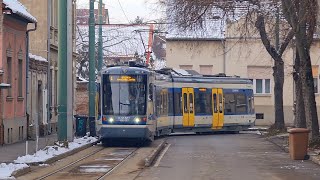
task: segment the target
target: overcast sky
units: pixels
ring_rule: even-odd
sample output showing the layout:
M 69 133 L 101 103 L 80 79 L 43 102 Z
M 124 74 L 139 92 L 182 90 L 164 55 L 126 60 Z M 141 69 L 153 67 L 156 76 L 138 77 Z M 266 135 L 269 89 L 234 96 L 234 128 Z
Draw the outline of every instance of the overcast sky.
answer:
M 106 4 L 106 8 L 109 9 L 110 21 L 110 23 L 128 23 L 128 21 L 133 21 L 137 16 L 141 17 L 145 20 L 156 20 L 160 18 L 161 17 L 161 13 L 157 4 L 156 5 L 157 0 L 103 0 L 103 4 L 104 2 Z M 89 8 L 89 1 L 91 0 L 77 0 L 77 7 L 80 8 Z M 95 2 L 96 6 L 99 4 Z

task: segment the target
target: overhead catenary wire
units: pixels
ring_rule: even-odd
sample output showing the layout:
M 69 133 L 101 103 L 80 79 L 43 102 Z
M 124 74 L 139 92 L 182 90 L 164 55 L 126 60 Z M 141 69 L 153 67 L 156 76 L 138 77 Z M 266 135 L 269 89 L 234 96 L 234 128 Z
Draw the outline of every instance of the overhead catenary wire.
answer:
M 129 24 L 130 22 L 124 10 L 120 1 L 121 0 L 118 0 L 119 5 L 122 11 L 128 22 Z

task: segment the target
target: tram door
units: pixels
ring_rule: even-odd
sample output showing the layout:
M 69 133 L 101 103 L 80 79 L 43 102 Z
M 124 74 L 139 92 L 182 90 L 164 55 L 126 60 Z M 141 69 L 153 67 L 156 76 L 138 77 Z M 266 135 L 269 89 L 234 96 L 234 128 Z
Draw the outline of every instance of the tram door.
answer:
M 194 125 L 194 119 L 195 121 L 194 112 L 194 89 L 192 88 L 182 88 L 182 95 L 183 113 L 183 127 L 193 127 Z
M 212 129 L 222 129 L 224 122 L 224 106 L 223 93 L 222 89 L 218 88 L 213 88 L 215 89 L 212 89 L 212 102 L 213 114 L 212 125 Z

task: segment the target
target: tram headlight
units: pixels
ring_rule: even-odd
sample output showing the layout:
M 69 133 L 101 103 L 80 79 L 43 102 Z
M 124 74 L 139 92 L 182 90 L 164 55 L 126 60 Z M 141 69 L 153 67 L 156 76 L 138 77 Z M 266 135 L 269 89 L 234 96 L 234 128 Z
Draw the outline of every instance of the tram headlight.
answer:
M 134 120 L 134 122 L 138 124 L 138 122 L 139 124 L 141 120 L 140 119 L 140 118 L 136 117 Z
M 114 118 L 110 117 L 109 119 L 109 123 L 113 123 L 114 122 Z

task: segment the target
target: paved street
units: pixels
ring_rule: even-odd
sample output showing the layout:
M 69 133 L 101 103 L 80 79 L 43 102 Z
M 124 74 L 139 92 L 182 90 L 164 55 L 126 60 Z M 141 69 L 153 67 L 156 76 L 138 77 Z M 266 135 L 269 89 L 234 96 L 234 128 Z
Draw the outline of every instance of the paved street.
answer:
M 276 146 L 255 134 L 226 134 L 204 135 L 172 136 L 168 138 L 169 147 L 160 162 L 156 162 L 155 166 L 144 170 L 137 178 L 139 180 L 161 179 L 166 180 L 170 179 L 181 180 L 197 179 L 232 180 L 271 180 L 276 179 L 287 180 L 305 180 L 320 179 L 320 166 L 310 161 L 294 161 L 289 159 L 289 155 L 281 150 Z

